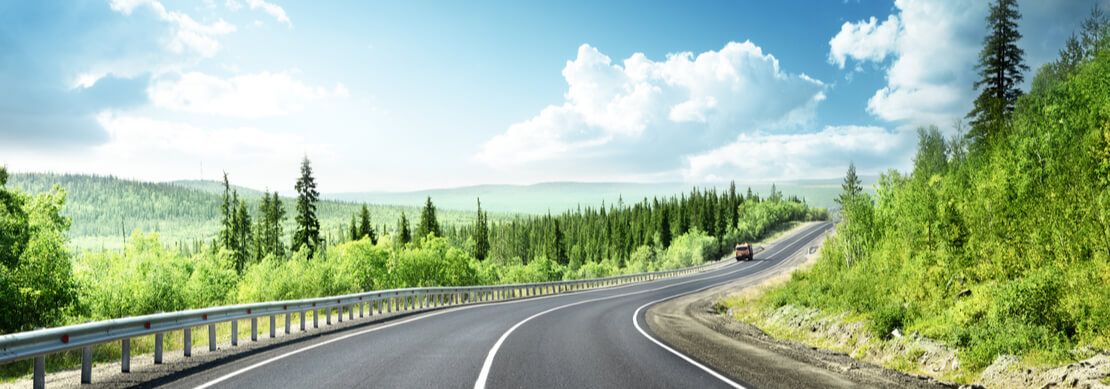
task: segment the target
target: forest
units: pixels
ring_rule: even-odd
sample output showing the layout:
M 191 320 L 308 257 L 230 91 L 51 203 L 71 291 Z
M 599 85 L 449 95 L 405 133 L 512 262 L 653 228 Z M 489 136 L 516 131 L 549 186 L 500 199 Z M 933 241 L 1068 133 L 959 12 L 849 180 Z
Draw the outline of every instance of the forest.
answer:
M 1110 49 L 1110 22 L 1097 8 L 1066 44 L 1057 60 L 1038 69 L 1027 94 L 1018 89 L 1024 70 L 1015 22 L 1021 17 L 1013 2 L 1003 1 L 991 10 L 991 30 L 981 55 L 982 94 L 970 116 L 970 128 L 957 126 L 954 136 L 944 137 L 937 127 L 922 127 L 911 173 L 890 171 L 882 175 L 874 195 L 864 194 L 850 169 L 840 198 L 842 222 L 812 269 L 795 273 L 790 281 L 768 293 L 762 302 L 772 308 L 790 304 L 862 315 L 877 337 L 889 338 L 895 328 L 904 334 L 918 333 L 958 349 L 961 367 L 977 373 L 1001 355 L 1014 355 L 1031 364 L 1052 364 L 1083 359 L 1110 347 L 1110 204 Z
M 797 222 L 827 218 L 827 212 L 773 189 L 765 198 L 750 192 L 740 193 L 733 184 L 727 192 L 693 189 L 688 194 L 629 203 L 609 204 L 551 215 L 491 218 L 477 199 L 468 223 L 441 223 L 443 215 L 428 197 L 425 206 L 412 215 L 402 212 L 396 225 L 375 224 L 371 205 L 352 205 L 330 235 L 321 228 L 323 210 L 336 204 L 320 200 L 309 159 L 303 160 L 294 198 L 286 200 L 271 192 L 244 196 L 226 179 L 215 203 L 203 192 L 178 192 L 150 199 L 150 212 L 180 212 L 181 217 L 200 220 L 213 213 L 217 231 L 188 245 L 166 243 L 160 232 L 132 231 L 121 249 L 72 249 L 66 239 L 72 220 L 66 213 L 68 191 L 59 185 L 35 195 L 7 185 L 9 175 L 0 167 L 0 299 L 0 334 L 103 319 L 226 304 L 313 297 L 389 288 L 535 282 L 611 275 L 686 267 L 722 256 L 736 241 L 756 241 Z M 201 200 L 213 209 L 168 206 L 184 194 Z M 139 193 L 159 192 L 163 187 L 135 185 Z M 84 210 L 73 215 L 96 215 Z
M 191 249 L 200 241 L 209 240 L 219 232 L 219 210 L 223 185 L 213 181 L 189 180 L 161 183 L 145 182 L 106 176 L 42 173 L 19 173 L 10 175 L 8 186 L 29 193 L 48 193 L 56 184 L 67 191 L 67 201 L 62 213 L 73 222 L 67 232 L 70 245 L 77 249 L 121 249 L 133 231 L 158 232 L 163 242 Z M 350 215 L 360 209 L 362 204 L 345 201 L 320 200 L 318 209 L 325 236 L 338 237 L 345 233 Z M 420 208 L 388 205 L 367 204 L 370 215 L 376 226 L 392 226 L 403 211 L 413 216 Z M 240 187 L 232 187 L 253 212 L 262 200 L 263 191 Z M 447 225 L 472 223 L 474 213 L 449 210 L 438 215 Z M 293 198 L 279 197 L 286 207 L 292 207 Z M 287 230 L 293 227 L 293 219 L 283 221 Z M 490 216 L 499 220 L 505 213 L 495 213 Z

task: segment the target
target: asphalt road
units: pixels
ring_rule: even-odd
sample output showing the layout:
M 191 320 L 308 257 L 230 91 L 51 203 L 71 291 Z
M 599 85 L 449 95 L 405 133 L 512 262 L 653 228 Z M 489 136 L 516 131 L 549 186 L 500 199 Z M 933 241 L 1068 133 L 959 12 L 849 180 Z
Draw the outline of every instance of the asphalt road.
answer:
M 545 388 L 550 387 L 593 388 L 706 388 L 746 386 L 742 377 L 725 377 L 654 340 L 644 322 L 645 307 L 656 302 L 750 276 L 782 265 L 791 255 L 807 248 L 831 226 L 827 223 L 815 223 L 802 228 L 757 253 L 754 261 L 739 263 L 728 261 L 720 268 L 690 276 L 555 296 L 444 309 L 332 333 L 289 345 L 270 348 L 197 369 L 171 374 L 151 384 L 179 387 L 258 388 L 293 387 Z

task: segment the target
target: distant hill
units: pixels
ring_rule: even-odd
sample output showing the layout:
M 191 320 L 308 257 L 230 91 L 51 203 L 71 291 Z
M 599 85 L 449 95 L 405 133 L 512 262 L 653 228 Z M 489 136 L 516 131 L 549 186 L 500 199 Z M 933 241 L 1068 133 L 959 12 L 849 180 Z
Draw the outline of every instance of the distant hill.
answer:
M 78 248 L 119 248 L 134 229 L 159 233 L 167 243 L 209 240 L 217 235 L 223 182 L 199 180 L 186 180 L 160 183 L 136 181 L 109 176 L 41 173 L 17 173 L 10 176 L 9 185 L 33 193 L 44 192 L 56 184 L 66 188 L 68 196 L 64 214 L 73 220 L 70 235 L 72 245 Z M 483 209 L 489 210 L 493 221 L 508 219 L 514 214 L 557 213 L 579 207 L 635 203 L 645 198 L 674 196 L 689 192 L 694 185 L 682 183 L 593 183 L 558 182 L 529 185 L 486 185 L 405 192 L 377 192 L 322 194 L 323 200 L 318 207 L 324 233 L 339 236 L 363 202 L 370 205 L 372 223 L 392 230 L 403 211 L 415 222 L 425 199 L 430 196 L 438 208 L 440 222 L 447 226 L 473 222 L 476 198 L 481 198 Z M 840 191 L 840 179 L 792 181 L 775 184 L 786 196 L 795 195 L 818 207 L 835 207 L 833 200 Z M 232 186 L 255 212 L 262 192 L 251 188 Z M 737 184 L 738 190 L 745 193 L 748 188 L 760 195 L 770 193 L 771 183 Z M 283 197 L 287 211 L 286 234 L 292 234 L 294 199 Z M 864 177 L 865 187 L 870 188 L 875 179 Z M 727 185 L 717 185 L 718 190 L 727 190 Z
M 511 212 L 536 214 L 549 212 L 556 213 L 582 206 L 597 206 L 603 203 L 614 204 L 621 200 L 625 203 L 637 202 L 645 198 L 664 197 L 690 192 L 694 185 L 685 183 L 600 183 L 557 182 L 528 185 L 486 185 L 404 192 L 366 192 L 323 194 L 323 197 L 336 200 L 411 206 L 420 206 L 429 195 L 440 209 L 473 210 L 477 199 L 481 197 L 483 209 L 499 212 Z M 803 198 L 811 205 L 828 208 L 836 206 L 833 200 L 841 191 L 841 179 L 788 181 L 775 184 L 778 190 L 788 196 L 793 195 Z M 738 191 L 745 192 L 749 187 L 758 194 L 765 195 L 770 192 L 772 183 L 757 183 L 747 184 L 737 183 Z M 875 181 L 873 177 L 864 177 L 864 185 L 869 188 Z M 728 184 L 708 186 L 727 191 Z
M 8 185 L 32 193 L 41 193 L 58 184 L 67 190 L 67 201 L 63 214 L 74 220 L 70 230 L 71 244 L 78 249 L 121 248 L 126 238 L 134 229 L 160 233 L 165 243 L 186 242 L 214 239 L 219 229 L 219 208 L 221 204 L 222 183 L 211 181 L 187 181 L 156 183 L 122 179 L 110 176 L 38 173 L 14 173 L 9 180 Z M 319 204 L 318 211 L 325 234 L 339 235 L 362 205 L 353 202 L 326 200 Z M 372 223 L 392 229 L 403 211 L 412 219 L 418 218 L 419 208 L 393 205 L 370 205 Z M 472 222 L 473 212 L 462 212 L 443 210 L 438 215 L 441 222 L 446 225 Z M 254 212 L 262 191 L 240 187 L 235 188 Z M 285 232 L 290 235 L 293 230 L 294 199 L 283 197 L 287 213 Z M 491 219 L 497 220 L 501 215 L 491 214 Z

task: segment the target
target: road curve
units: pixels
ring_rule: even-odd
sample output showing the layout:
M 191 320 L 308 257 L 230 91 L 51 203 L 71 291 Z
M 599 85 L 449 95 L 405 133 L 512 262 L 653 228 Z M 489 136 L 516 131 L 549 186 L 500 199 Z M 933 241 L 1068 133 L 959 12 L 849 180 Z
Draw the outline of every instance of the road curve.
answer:
M 709 388 L 746 386 L 742 377 L 724 377 L 652 339 L 644 326 L 644 308 L 654 302 L 689 293 L 775 269 L 800 250 L 807 249 L 814 240 L 822 238 L 830 224 L 824 222 L 807 225 L 767 247 L 752 262 L 728 263 L 714 270 L 690 276 L 554 296 L 445 309 L 331 333 L 293 344 L 271 348 L 206 367 L 175 373 L 148 384 L 157 386 L 220 388 L 327 387 L 543 388 L 547 387 L 622 388 L 685 387 Z

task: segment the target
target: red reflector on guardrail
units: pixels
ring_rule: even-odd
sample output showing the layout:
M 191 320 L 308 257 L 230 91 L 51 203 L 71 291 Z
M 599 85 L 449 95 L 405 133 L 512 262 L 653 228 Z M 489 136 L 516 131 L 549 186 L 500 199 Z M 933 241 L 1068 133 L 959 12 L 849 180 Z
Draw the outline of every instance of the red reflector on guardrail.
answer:
M 208 316 L 207 314 L 203 314 L 202 316 L 202 320 L 208 320 Z
M 150 329 L 151 325 L 151 324 L 149 321 L 144 323 L 144 328 L 146 329 Z
M 68 343 L 69 341 L 69 335 L 67 334 L 63 334 L 60 339 L 62 343 Z
M 251 314 L 252 312 L 252 310 L 248 308 L 246 311 L 247 314 Z

